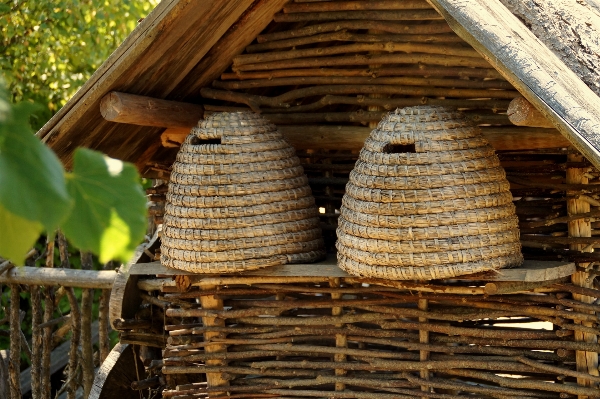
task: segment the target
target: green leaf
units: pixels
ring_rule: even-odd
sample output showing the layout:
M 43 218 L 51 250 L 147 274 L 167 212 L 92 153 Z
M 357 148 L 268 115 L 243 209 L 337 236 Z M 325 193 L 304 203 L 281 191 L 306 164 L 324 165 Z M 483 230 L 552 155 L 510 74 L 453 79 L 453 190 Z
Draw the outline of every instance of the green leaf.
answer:
M 17 265 L 23 265 L 26 254 L 33 246 L 43 230 L 42 224 L 38 222 L 28 220 L 24 218 L 20 217 L 9 211 L 0 205 L 0 233 L 0 256 L 10 260 Z
M 36 106 L 29 103 L 21 103 L 13 107 L 4 121 L 0 121 L 0 203 L 8 211 L 22 218 L 34 221 L 39 221 L 49 231 L 53 231 L 67 215 L 71 206 L 71 202 L 66 187 L 63 168 L 55 154 L 34 136 L 29 125 L 29 117 Z
M 142 241 L 146 228 L 146 197 L 140 185 L 137 171 L 133 165 L 113 159 L 91 150 L 79 148 L 74 155 L 73 173 L 67 176 L 68 189 L 75 202 L 71 215 L 63 225 L 63 231 L 74 245 L 83 250 L 88 250 L 97 254 L 101 263 L 116 259 L 126 262 L 132 256 L 136 246 Z

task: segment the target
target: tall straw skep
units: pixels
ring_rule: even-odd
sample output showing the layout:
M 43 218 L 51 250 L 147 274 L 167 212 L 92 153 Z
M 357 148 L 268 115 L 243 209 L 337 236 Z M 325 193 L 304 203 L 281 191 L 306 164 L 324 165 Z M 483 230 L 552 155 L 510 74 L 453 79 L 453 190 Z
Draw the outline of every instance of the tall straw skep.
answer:
M 460 113 L 441 107 L 420 106 L 400 109 L 387 115 L 371 133 L 364 146 L 346 187 L 337 232 L 338 265 L 352 275 L 399 280 L 419 279 L 426 280 L 445 278 L 520 265 L 523 261 L 519 239 L 518 222 L 505 174 L 493 149 L 481 135 L 480 130 Z
M 258 115 L 248 112 L 214 113 L 192 129 L 177 155 L 168 189 L 161 249 L 161 261 L 165 266 L 200 273 L 231 273 L 290 263 L 315 261 L 326 255 L 319 225 L 318 211 L 306 177 L 294 150 L 273 125 Z

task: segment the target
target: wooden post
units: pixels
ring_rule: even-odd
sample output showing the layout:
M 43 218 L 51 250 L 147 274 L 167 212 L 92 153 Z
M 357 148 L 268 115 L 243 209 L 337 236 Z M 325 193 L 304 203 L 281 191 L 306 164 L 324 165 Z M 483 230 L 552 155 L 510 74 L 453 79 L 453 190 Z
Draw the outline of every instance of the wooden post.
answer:
M 51 355 L 53 343 L 52 334 L 53 336 L 53 326 L 48 326 L 43 329 L 43 344 L 41 358 L 41 397 L 50 397 L 51 393 L 51 374 L 50 370 L 51 362 Z M 54 288 L 51 286 L 45 286 L 44 309 L 43 322 L 46 323 L 53 319 L 54 307 Z M 46 254 L 46 260 L 45 265 L 47 269 L 54 269 L 54 256 L 55 244 L 54 237 L 47 237 Z
M 547 128 L 553 128 L 554 126 L 551 122 L 528 101 L 524 97 L 520 96 L 511 101 L 507 110 L 507 115 L 512 123 L 518 126 L 538 127 Z
M 429 344 L 429 331 L 419 330 L 419 343 Z M 428 310 L 428 299 L 418 299 L 418 309 L 426 311 Z M 430 351 L 420 350 L 420 361 L 428 361 L 430 358 Z M 429 370 L 423 369 L 420 372 L 420 377 L 426 380 L 429 380 L 430 376 Z M 425 386 L 421 386 L 421 390 L 425 392 L 429 392 L 430 391 L 429 387 Z M 428 322 L 427 318 L 420 317 L 419 320 L 420 323 L 426 323 Z M 424 396 L 423 398 L 428 398 L 428 396 Z
M 81 306 L 81 335 L 80 342 L 82 350 L 81 361 L 83 379 L 84 397 L 88 397 L 91 391 L 94 379 L 94 365 L 93 358 L 92 335 L 92 308 L 94 293 L 94 289 L 85 289 L 82 291 Z M 92 253 L 88 252 L 81 252 L 81 265 L 83 270 L 91 270 L 93 265 Z
M 30 296 L 32 312 L 32 347 L 31 370 L 31 390 L 33 399 L 42 399 L 40 382 L 41 384 L 41 361 L 43 342 L 42 329 L 38 326 L 42 323 L 43 313 L 41 302 L 41 294 L 39 286 L 33 285 L 35 286 L 30 286 Z
M 592 375 L 598 376 L 598 353 L 580 351 L 576 351 L 576 363 L 577 371 Z M 569 237 L 591 237 L 591 222 L 587 219 L 578 219 L 573 221 L 568 222 L 568 229 Z M 585 175 L 586 169 L 568 168 L 566 174 L 566 184 L 588 184 L 588 179 Z M 590 203 L 577 199 L 567 199 L 567 206 L 568 215 L 580 214 L 590 212 Z M 593 278 L 589 273 L 583 272 L 575 272 L 572 277 L 572 281 L 575 285 L 588 288 L 593 288 Z M 575 331 L 575 340 L 580 341 L 596 343 L 598 339 L 597 335 Z M 591 303 L 596 299 L 585 295 L 573 294 L 574 299 L 586 303 Z M 571 154 L 567 156 L 569 162 L 581 162 L 585 160 L 583 156 L 579 154 Z M 591 381 L 584 379 L 578 379 L 578 383 L 583 386 L 593 386 Z M 577 244 L 573 244 L 570 249 L 580 251 L 584 250 L 585 245 Z M 594 324 L 587 322 L 579 323 L 586 326 L 591 326 Z M 586 399 L 587 396 L 578 395 L 578 399 Z M 588 251 L 592 252 L 591 247 Z
M 9 369 L 9 382 L 11 395 L 11 399 L 21 399 L 20 374 L 21 337 L 20 314 L 19 301 L 20 303 L 20 288 L 16 283 L 10 286 L 11 295 L 10 314 L 10 357 L 8 371 Z
M 347 347 L 347 334 L 336 334 L 336 347 Z M 346 354 L 334 354 L 334 362 L 346 362 L 347 358 Z M 341 316 L 343 313 L 343 307 L 332 307 L 332 316 Z M 340 287 L 341 278 L 332 278 L 329 283 L 330 287 Z M 344 383 L 336 382 L 335 385 L 335 391 L 343 391 L 346 387 Z M 341 299 L 343 294 L 339 292 L 335 292 L 331 293 L 332 300 L 337 300 Z M 339 369 L 335 369 L 335 376 L 345 376 L 347 372 L 344 370 Z M 344 324 L 336 324 L 335 327 L 341 328 Z
M 203 118 L 204 114 L 204 110 L 201 105 L 158 99 L 149 97 L 117 92 L 111 92 L 102 98 L 100 105 L 100 111 L 105 120 L 114 122 L 125 123 L 143 126 L 163 127 L 172 128 L 188 128 L 196 125 L 199 120 Z
M 223 300 L 217 298 L 213 295 L 203 296 L 200 298 L 202 309 L 211 310 L 223 310 Z M 229 386 L 228 380 L 224 379 L 222 373 L 206 373 L 207 383 L 209 387 Z M 212 326 L 225 327 L 225 320 L 221 318 L 211 317 L 202 317 L 202 322 L 204 326 Z M 221 344 L 214 344 L 205 346 L 205 353 L 215 353 L 226 352 L 226 346 Z M 204 339 L 206 343 L 213 338 L 223 338 L 224 334 L 219 332 L 204 332 Z M 225 361 L 221 360 L 206 360 L 206 366 L 221 366 L 225 365 Z M 207 285 L 200 288 L 203 290 L 213 290 L 218 287 L 215 285 Z M 218 396 L 224 395 L 224 392 L 216 392 L 211 395 Z

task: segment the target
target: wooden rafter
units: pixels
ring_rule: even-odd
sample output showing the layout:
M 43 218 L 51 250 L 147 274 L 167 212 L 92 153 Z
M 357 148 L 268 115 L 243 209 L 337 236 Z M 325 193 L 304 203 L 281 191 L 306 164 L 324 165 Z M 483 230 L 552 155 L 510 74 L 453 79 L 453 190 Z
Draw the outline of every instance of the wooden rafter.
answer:
M 457 0 L 428 0 L 446 20 L 455 32 L 472 46 L 511 83 L 549 120 L 554 124 L 565 137 L 597 167 L 600 167 L 600 109 L 598 105 L 598 97 L 561 61 L 540 41 L 507 9 L 498 1 L 474 0 L 468 2 Z

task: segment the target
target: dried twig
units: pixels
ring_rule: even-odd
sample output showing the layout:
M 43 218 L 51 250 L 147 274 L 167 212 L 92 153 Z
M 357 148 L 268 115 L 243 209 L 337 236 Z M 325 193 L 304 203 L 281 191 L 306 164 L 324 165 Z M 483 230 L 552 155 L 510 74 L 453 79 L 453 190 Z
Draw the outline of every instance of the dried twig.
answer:
M 81 342 L 82 354 L 81 358 L 82 362 L 82 373 L 83 379 L 84 397 L 88 397 L 92 387 L 94 376 L 94 366 L 92 341 L 91 337 L 92 333 L 91 329 L 92 325 L 92 309 L 94 289 L 85 289 L 82 291 L 81 308 Z M 91 271 L 93 264 L 92 254 L 88 252 L 81 252 L 81 261 L 82 269 Z

